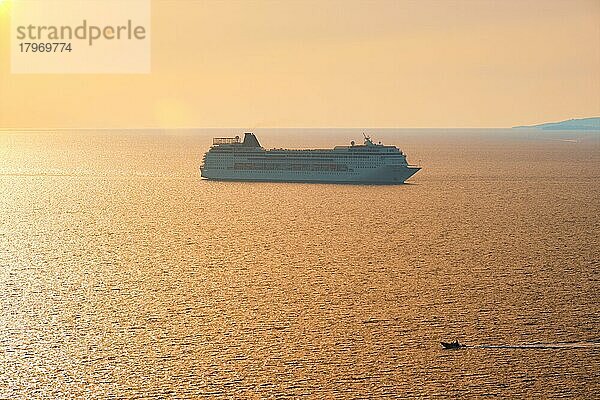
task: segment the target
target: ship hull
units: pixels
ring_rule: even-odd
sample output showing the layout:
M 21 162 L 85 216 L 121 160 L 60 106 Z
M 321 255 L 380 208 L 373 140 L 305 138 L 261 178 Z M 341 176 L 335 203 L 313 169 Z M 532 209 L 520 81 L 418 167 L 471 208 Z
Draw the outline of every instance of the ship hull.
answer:
M 344 172 L 293 171 L 245 171 L 223 170 L 211 170 L 205 169 L 201 170 L 201 176 L 206 179 L 212 180 L 229 181 L 296 182 L 305 183 L 335 183 L 358 184 L 380 184 L 384 185 L 395 184 L 402 184 L 413 175 L 421 169 L 420 167 L 387 165 L 374 169 L 365 169 L 364 171 Z

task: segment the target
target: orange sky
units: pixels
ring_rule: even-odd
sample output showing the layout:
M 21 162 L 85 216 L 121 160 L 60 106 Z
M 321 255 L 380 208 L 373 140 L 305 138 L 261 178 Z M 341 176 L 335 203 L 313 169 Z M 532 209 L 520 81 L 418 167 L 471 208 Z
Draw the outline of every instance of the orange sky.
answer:
M 152 74 L 145 75 L 10 75 L 8 0 L 0 1 L 0 128 L 227 127 L 499 127 L 600 115 L 600 1 L 526 1 L 442 1 L 238 1 L 155 0 L 152 4 Z

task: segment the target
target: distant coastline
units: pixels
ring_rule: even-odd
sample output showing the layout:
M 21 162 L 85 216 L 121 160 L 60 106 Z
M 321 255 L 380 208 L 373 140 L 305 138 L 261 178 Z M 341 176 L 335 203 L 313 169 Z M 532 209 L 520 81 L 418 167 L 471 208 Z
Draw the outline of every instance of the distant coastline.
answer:
M 544 123 L 535 125 L 521 126 L 514 126 L 513 129 L 533 128 L 537 129 L 548 130 L 596 130 L 600 131 L 600 117 L 590 117 L 592 118 L 571 119 L 563 121 L 558 122 Z

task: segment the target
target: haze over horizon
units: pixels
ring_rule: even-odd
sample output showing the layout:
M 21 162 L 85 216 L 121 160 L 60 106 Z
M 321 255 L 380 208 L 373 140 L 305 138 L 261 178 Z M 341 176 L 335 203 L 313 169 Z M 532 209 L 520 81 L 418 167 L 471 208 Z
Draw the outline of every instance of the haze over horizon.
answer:
M 11 75 L 9 53 L 10 0 L 0 1 L 0 128 L 175 128 L 198 127 L 397 127 L 414 128 L 507 127 L 600 116 L 600 1 L 506 2 L 435 1 L 411 2 L 402 1 L 254 2 L 214 2 L 152 1 L 152 73 L 143 75 Z

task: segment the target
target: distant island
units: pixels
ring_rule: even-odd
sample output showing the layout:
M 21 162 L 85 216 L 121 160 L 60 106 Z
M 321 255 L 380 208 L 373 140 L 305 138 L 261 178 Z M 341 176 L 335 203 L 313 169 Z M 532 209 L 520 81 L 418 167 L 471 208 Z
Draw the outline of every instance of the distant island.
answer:
M 514 129 L 521 128 L 532 128 L 546 130 L 596 130 L 600 131 L 600 117 L 590 117 L 592 118 L 571 119 L 559 122 L 545 123 L 536 125 L 522 126 L 517 126 L 513 127 Z

